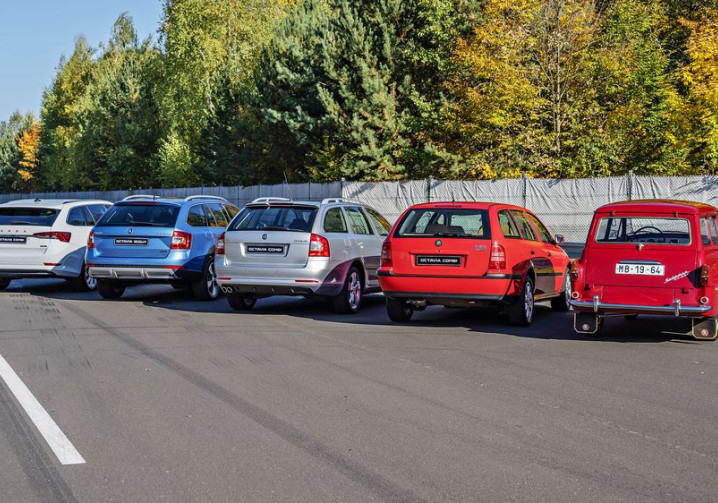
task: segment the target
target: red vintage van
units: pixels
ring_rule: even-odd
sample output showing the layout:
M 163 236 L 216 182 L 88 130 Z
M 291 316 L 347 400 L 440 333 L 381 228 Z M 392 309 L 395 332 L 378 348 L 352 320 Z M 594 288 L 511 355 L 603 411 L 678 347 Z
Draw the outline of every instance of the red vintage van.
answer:
M 638 200 L 609 204 L 596 210 L 581 258 L 570 265 L 573 288 L 571 304 L 575 310 L 574 327 L 577 332 L 595 334 L 602 332 L 604 317 L 611 315 L 634 317 L 640 314 L 652 314 L 685 317 L 690 323 L 685 332 L 697 339 L 715 340 L 718 335 L 716 320 L 716 281 L 718 253 L 718 210 L 709 204 L 669 200 Z
M 570 295 L 570 281 L 568 277 L 568 256 L 559 246 L 563 236 L 553 237 L 541 221 L 527 209 L 511 205 L 481 202 L 437 202 L 412 206 L 397 220 L 383 246 L 381 265 L 378 271 L 380 285 L 385 295 L 388 316 L 392 321 L 407 322 L 415 311 L 430 305 L 442 305 L 448 307 L 465 307 L 493 304 L 505 304 L 510 323 L 517 325 L 529 325 L 533 320 L 535 300 L 550 300 L 554 310 L 565 311 L 569 309 Z

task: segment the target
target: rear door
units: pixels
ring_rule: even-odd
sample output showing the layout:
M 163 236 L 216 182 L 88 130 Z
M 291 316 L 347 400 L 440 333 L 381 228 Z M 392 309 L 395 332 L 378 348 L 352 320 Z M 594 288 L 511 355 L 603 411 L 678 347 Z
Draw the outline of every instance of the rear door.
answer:
M 308 261 L 311 230 L 318 210 L 317 206 L 309 205 L 282 204 L 278 205 L 249 205 L 242 210 L 225 234 L 225 260 L 226 264 L 263 269 L 271 276 L 271 268 L 280 268 L 305 267 Z
M 375 234 L 367 216 L 360 207 L 347 206 L 343 207 L 348 219 L 354 245 L 355 256 L 363 258 L 367 270 L 367 274 L 372 284 L 377 280 L 377 270 L 379 266 L 382 240 L 379 236 Z
M 49 239 L 35 236 L 35 234 L 52 231 L 52 227 L 59 215 L 60 209 L 49 208 L 4 206 L 0 208 L 0 264 L 17 265 L 36 263 L 41 256 L 48 250 Z
M 98 257 L 130 259 L 134 258 L 149 259 L 157 259 L 166 258 L 170 253 L 173 233 L 180 209 L 179 205 L 144 201 L 136 202 L 116 203 L 103 216 L 97 224 L 94 230 L 95 251 Z
M 559 292 L 563 285 L 563 280 L 567 269 L 568 261 L 566 256 L 562 249 L 556 243 L 553 236 L 543 223 L 536 216 L 529 212 L 526 213 L 538 232 L 542 243 L 544 254 L 551 262 L 553 273 L 553 287 L 551 291 Z
M 460 277 L 477 277 L 484 276 L 488 269 L 491 244 L 491 231 L 489 222 L 488 209 L 463 208 L 459 203 L 413 208 L 405 214 L 392 236 L 392 253 L 393 269 L 396 274 L 401 275 Z
M 526 247 L 536 275 L 536 282 L 535 288 L 538 294 L 550 294 L 555 292 L 555 273 L 554 268 L 548 253 L 538 235 L 526 212 L 517 210 L 511 210 L 511 214 L 513 215 L 523 237 L 522 246 Z

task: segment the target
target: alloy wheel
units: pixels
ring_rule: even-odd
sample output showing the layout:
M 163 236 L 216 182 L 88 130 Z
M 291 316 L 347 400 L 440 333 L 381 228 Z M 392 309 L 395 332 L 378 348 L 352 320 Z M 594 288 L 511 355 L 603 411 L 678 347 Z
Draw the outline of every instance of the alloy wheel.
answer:
M 362 287 L 358 272 L 355 269 L 351 274 L 349 278 L 347 291 L 349 307 L 354 311 L 358 309 L 361 303 Z

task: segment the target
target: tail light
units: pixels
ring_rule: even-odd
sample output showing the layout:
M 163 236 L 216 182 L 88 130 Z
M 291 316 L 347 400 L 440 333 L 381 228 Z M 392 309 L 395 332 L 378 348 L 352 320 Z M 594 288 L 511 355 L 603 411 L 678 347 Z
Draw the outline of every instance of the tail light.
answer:
M 388 240 L 383 243 L 382 247 L 381 256 L 381 262 L 380 267 L 393 267 L 391 244 Z
M 94 249 L 95 245 L 94 238 L 94 230 L 91 230 L 88 236 L 87 245 L 87 249 Z
M 330 257 L 330 251 L 329 244 L 328 240 L 324 237 L 320 235 L 315 234 L 311 234 L 309 252 L 309 257 Z
M 71 237 L 71 233 L 65 232 L 50 231 L 48 232 L 39 232 L 32 235 L 37 238 L 48 239 L 55 239 L 65 243 L 69 242 Z
M 190 233 L 174 230 L 172 237 L 171 249 L 176 250 L 187 250 L 191 248 L 192 238 L 192 234 Z
M 505 248 L 498 243 L 494 242 L 492 245 L 490 257 L 489 262 L 489 271 L 503 271 L 507 268 L 506 261 L 506 257 Z
M 570 277 L 573 282 L 577 281 L 579 277 L 579 268 L 578 263 L 575 259 L 570 262 L 569 271 Z
M 218 255 L 224 255 L 225 253 L 225 233 L 223 232 L 219 237 L 215 247 L 215 254 Z
M 700 269 L 700 275 L 699 279 L 700 285 L 704 287 L 708 285 L 710 276 L 711 268 L 708 264 L 704 264 Z

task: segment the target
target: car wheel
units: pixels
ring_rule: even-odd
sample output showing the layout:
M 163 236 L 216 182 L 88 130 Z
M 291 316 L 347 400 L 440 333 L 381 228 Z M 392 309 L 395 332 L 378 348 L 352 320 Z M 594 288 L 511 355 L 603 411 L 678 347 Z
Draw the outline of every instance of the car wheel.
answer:
M 71 283 L 74 289 L 80 291 L 92 291 L 97 289 L 97 279 L 89 275 L 89 268 L 87 268 L 85 263 L 83 263 L 81 269 L 80 274 L 78 277 L 71 280 Z
M 414 310 L 405 299 L 390 298 L 386 298 L 386 305 L 388 317 L 395 322 L 408 322 L 411 318 L 414 312 Z
M 565 312 L 570 310 L 571 290 L 571 283 L 568 269 L 564 276 L 564 282 L 562 290 L 559 296 L 551 300 L 551 306 L 553 311 L 558 312 Z
M 528 326 L 533 322 L 534 308 L 534 286 L 531 278 L 527 277 L 523 287 L 521 295 L 519 299 L 507 307 L 509 323 L 516 326 Z
M 361 278 L 361 274 L 358 268 L 351 266 L 348 272 L 341 293 L 337 296 L 332 298 L 332 306 L 335 312 L 342 314 L 355 314 L 360 310 L 363 290 L 363 283 Z
M 11 282 L 11 280 L 9 279 L 0 279 L 0 291 L 4 290 L 8 287 Z
M 109 299 L 116 299 L 121 297 L 126 289 L 125 285 L 119 283 L 103 280 L 97 280 L 97 290 L 99 294 L 102 298 Z
M 208 262 L 203 272 L 202 277 L 199 281 L 192 283 L 192 288 L 195 298 L 199 300 L 214 300 L 219 296 L 220 288 L 217 281 L 214 258 L 211 258 Z
M 236 292 L 232 292 L 227 294 L 227 299 L 229 304 L 234 310 L 241 311 L 247 311 L 252 309 L 256 303 L 256 298 L 248 294 Z

